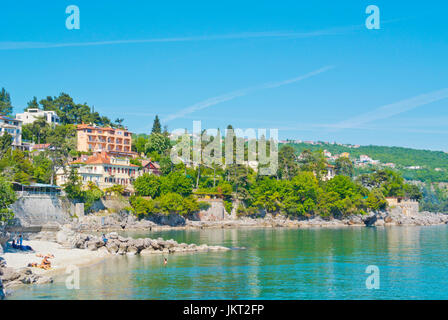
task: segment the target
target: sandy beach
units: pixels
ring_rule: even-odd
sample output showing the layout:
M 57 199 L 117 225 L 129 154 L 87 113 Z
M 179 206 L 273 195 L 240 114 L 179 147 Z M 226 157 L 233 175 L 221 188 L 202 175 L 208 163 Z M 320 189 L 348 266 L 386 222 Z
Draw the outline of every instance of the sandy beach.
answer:
M 6 252 L 1 255 L 6 260 L 7 266 L 15 269 L 24 268 L 30 263 L 34 262 L 39 263 L 43 260 L 35 255 L 40 254 L 51 254 L 55 257 L 51 259 L 52 267 L 50 270 L 45 270 L 38 268 L 32 268 L 33 272 L 37 274 L 41 274 L 49 275 L 64 272 L 68 266 L 77 266 L 79 267 L 93 264 L 99 262 L 108 256 L 108 253 L 101 250 L 97 251 L 93 251 L 81 249 L 74 249 L 64 248 L 59 244 L 54 242 L 37 240 L 32 240 L 23 243 L 32 247 L 35 252 L 30 253 L 26 253 L 18 251 L 10 252 Z

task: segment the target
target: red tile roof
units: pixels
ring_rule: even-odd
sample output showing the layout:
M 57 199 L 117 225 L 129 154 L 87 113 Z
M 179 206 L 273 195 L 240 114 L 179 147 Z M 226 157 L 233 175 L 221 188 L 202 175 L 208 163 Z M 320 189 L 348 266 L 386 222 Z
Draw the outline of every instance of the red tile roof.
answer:
M 89 157 L 85 158 L 81 158 L 70 163 L 73 164 L 89 164 L 87 165 L 96 164 L 103 164 L 116 165 L 121 165 L 119 164 L 112 164 L 110 156 L 105 152 L 100 152 L 102 153 L 97 153 Z M 139 166 L 132 164 L 130 164 L 126 166 L 133 167 L 139 167 Z

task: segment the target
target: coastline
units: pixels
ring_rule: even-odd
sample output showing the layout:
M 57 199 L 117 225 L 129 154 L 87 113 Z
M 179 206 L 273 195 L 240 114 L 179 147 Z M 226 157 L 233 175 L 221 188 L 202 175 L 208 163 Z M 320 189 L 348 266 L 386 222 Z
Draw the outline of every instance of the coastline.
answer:
M 187 219 L 182 223 L 160 225 L 147 220 L 139 220 L 129 217 L 121 221 L 113 218 L 107 219 L 105 224 L 100 222 L 101 217 L 93 216 L 83 218 L 82 223 L 73 226 L 80 232 L 112 232 L 135 231 L 150 231 L 157 232 L 161 231 L 178 230 L 217 229 L 250 228 L 344 228 L 378 226 L 424 226 L 448 224 L 448 214 L 425 212 L 420 212 L 416 214 L 406 215 L 401 213 L 384 211 L 373 213 L 366 215 L 354 215 L 338 219 L 324 219 L 320 217 L 314 217 L 306 219 L 293 219 L 284 216 L 267 214 L 264 218 L 254 218 L 246 217 L 230 220 L 196 221 Z
M 363 216 L 358 215 L 347 217 L 343 219 L 323 219 L 319 217 L 303 220 L 295 220 L 280 216 L 267 215 L 263 218 L 242 218 L 234 220 L 214 221 L 188 221 L 183 225 L 178 226 L 148 224 L 147 220 L 126 219 L 125 224 L 121 221 L 99 227 L 95 222 L 97 217 L 92 216 L 82 220 L 83 226 L 81 231 L 72 224 L 63 226 L 61 230 L 54 234 L 51 240 L 41 236 L 38 240 L 27 240 L 25 243 L 33 248 L 35 252 L 26 253 L 15 250 L 7 251 L 0 255 L 4 266 L 0 266 L 0 276 L 2 272 L 3 286 L 7 292 L 12 288 L 26 284 L 37 284 L 50 283 L 54 280 L 50 277 L 66 272 L 69 266 L 84 267 L 103 262 L 106 258 L 121 255 L 140 255 L 167 254 L 179 252 L 189 253 L 209 251 L 222 251 L 230 249 L 225 247 L 178 243 L 172 240 L 144 238 L 137 239 L 121 237 L 117 232 L 129 231 L 150 232 L 177 230 L 226 229 L 284 228 L 289 229 L 351 228 L 372 227 L 407 226 L 428 226 L 448 224 L 448 215 L 437 213 L 422 212 L 417 215 L 410 215 L 394 214 L 390 212 L 382 212 Z M 39 263 L 43 259 L 36 254 L 51 254 L 55 256 L 50 260 L 53 267 L 49 270 L 26 267 L 30 263 Z M 107 233 L 108 240 L 106 244 L 99 236 L 88 234 L 88 232 Z

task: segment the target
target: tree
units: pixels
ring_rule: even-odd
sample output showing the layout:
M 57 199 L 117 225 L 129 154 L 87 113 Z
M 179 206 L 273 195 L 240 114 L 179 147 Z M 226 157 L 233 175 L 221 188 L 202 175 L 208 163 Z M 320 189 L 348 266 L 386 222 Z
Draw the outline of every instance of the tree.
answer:
M 6 88 L 2 88 L 2 89 L 0 92 L 0 114 L 7 115 L 11 115 L 13 110 L 13 105 L 12 107 L 10 95 L 5 89 Z
M 4 223 L 8 221 L 14 217 L 12 210 L 10 210 L 9 206 L 14 203 L 17 199 L 15 193 L 11 187 L 10 183 L 7 182 L 4 178 L 0 176 L 0 223 Z
M 181 173 L 179 172 L 170 172 L 167 176 L 161 177 L 161 181 L 160 190 L 161 194 L 166 194 L 171 192 L 179 194 L 183 196 L 189 196 L 192 192 L 193 188 L 192 187 L 192 181 Z
M 124 120 L 123 118 L 118 118 L 115 120 L 115 124 L 116 123 L 118 127 L 122 127 L 122 124 Z
M 306 171 L 313 172 L 316 176 L 318 180 L 322 180 L 322 177 L 326 175 L 327 169 L 327 162 L 324 155 L 322 151 L 320 150 L 313 152 L 309 150 L 304 150 L 299 157 L 300 167 L 301 171 Z
M 149 196 L 153 198 L 153 199 L 159 196 L 160 194 L 160 184 L 161 186 L 160 178 L 155 175 L 147 173 L 146 173 L 136 179 L 134 183 L 134 187 L 137 194 L 137 195 L 142 196 Z
M 82 183 L 81 178 L 78 174 L 76 169 L 72 167 L 71 167 L 69 172 L 69 176 L 68 177 L 67 182 L 64 186 L 64 190 L 66 194 L 69 199 L 78 200 L 83 200 Z
M 158 115 L 156 115 L 154 120 L 152 129 L 151 133 L 154 134 L 162 134 L 161 124 L 159 119 Z
M 168 138 L 162 134 L 158 133 L 155 133 L 151 134 L 147 143 L 145 147 L 146 147 L 146 152 L 148 153 L 155 152 L 159 154 L 159 155 L 163 155 L 171 146 L 169 138 Z
M 298 164 L 297 166 L 295 151 L 291 146 L 286 145 L 281 147 L 278 154 L 278 170 L 279 176 L 283 179 L 290 180 L 293 176 L 297 174 Z
M 34 96 L 32 100 L 27 103 L 27 108 L 25 108 L 25 111 L 28 111 L 30 109 L 39 109 L 39 104 L 37 100 L 37 97 Z
M 353 177 L 354 173 L 354 167 L 352 162 L 349 158 L 345 157 L 340 157 L 336 160 L 336 164 L 335 169 L 337 175 L 344 175 L 349 177 Z
M 1 136 L 0 137 L 0 158 L 4 157 L 3 156 L 11 146 L 12 144 L 13 139 L 11 135 L 8 133 L 6 133 Z

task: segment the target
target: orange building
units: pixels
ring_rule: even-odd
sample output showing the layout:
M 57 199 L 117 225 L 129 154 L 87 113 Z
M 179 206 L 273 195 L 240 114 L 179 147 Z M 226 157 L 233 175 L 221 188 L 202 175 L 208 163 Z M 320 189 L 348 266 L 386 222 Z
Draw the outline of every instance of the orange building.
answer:
M 134 156 L 137 154 L 131 151 L 132 137 L 132 133 L 125 129 L 117 128 L 104 128 L 83 124 L 77 126 L 77 150 L 83 152 L 107 152 L 113 155 L 126 156 Z

